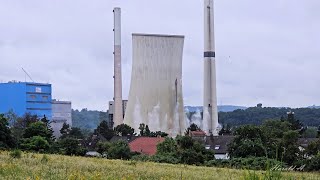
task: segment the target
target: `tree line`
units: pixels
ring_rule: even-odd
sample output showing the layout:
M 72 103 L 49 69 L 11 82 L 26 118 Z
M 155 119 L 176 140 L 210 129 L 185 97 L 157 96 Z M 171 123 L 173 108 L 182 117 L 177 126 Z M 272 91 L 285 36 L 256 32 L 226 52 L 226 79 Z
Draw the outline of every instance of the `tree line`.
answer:
M 311 126 L 318 127 L 320 124 L 320 109 L 314 108 L 287 108 L 265 107 L 251 107 L 246 109 L 240 109 L 229 112 L 219 112 L 219 122 L 224 125 L 240 126 L 247 124 L 261 125 L 264 120 L 278 118 L 282 116 L 285 117 L 287 112 L 292 111 L 296 113 L 296 117 L 306 126 Z M 73 126 L 83 129 L 87 129 L 87 131 L 92 131 L 98 126 L 100 122 L 104 121 L 108 122 L 109 127 L 112 125 L 110 121 L 108 112 L 97 111 L 93 111 L 85 109 L 80 110 L 72 110 L 72 118 Z M 187 119 L 192 119 L 192 116 L 197 112 L 186 112 Z
M 306 130 L 301 122 L 297 119 L 295 117 L 294 113 L 290 112 L 286 118 L 282 117 L 280 119 L 276 119 L 264 121 L 262 125 L 258 126 L 254 125 L 246 125 L 236 128 L 233 134 L 235 137 L 233 141 L 229 144 L 228 149 L 229 155 L 231 159 L 242 158 L 246 159 L 249 158 L 266 158 L 273 161 L 277 161 L 282 165 L 297 167 L 305 167 L 305 170 L 320 170 L 320 142 L 319 138 L 312 141 L 305 147 L 300 146 L 298 143 L 299 138 L 304 138 L 304 134 Z
M 150 161 L 164 163 L 175 163 L 223 167 L 257 169 L 266 169 L 268 165 L 274 166 L 279 164 L 283 167 L 294 166 L 306 166 L 305 170 L 320 170 L 320 139 L 315 140 L 302 150 L 298 143 L 298 138 L 304 137 L 306 130 L 300 120 L 297 119 L 293 113 L 289 113 L 286 117 L 264 121 L 261 125 L 246 125 L 233 128 L 225 128 L 220 131 L 221 135 L 232 134 L 235 139 L 228 145 L 229 160 L 219 160 L 214 158 L 214 150 L 205 148 L 205 144 L 192 138 L 189 132 L 202 130 L 197 125 L 193 124 L 187 129 L 185 135 L 174 138 L 169 138 L 165 132 L 154 132 L 146 125 L 141 123 L 137 134 L 133 128 L 125 124 L 122 124 L 112 129 L 106 121 L 102 121 L 95 129 L 92 133 L 85 135 L 81 129 L 64 124 L 60 131 L 61 137 L 57 139 L 54 138 L 50 123 L 45 117 L 41 118 L 27 114 L 23 117 L 10 124 L 10 116 L 0 115 L 0 149 L 20 149 L 26 151 L 71 155 L 84 156 L 88 150 L 95 150 L 105 157 L 112 159 L 127 159 L 143 161 Z M 116 136 L 123 136 L 127 137 L 138 136 L 156 137 L 159 136 L 166 137 L 164 141 L 157 146 L 157 153 L 152 156 L 146 156 L 136 152 L 131 152 L 127 141 L 109 141 Z
M 297 120 L 298 119 L 306 126 L 313 126 L 318 127 L 320 124 L 320 109 L 312 108 L 295 108 L 297 109 L 289 108 L 285 108 L 265 107 L 251 107 L 244 110 L 240 110 L 240 109 L 230 112 L 219 112 L 219 122 L 222 124 L 229 124 L 233 126 L 238 126 L 247 124 L 260 125 L 267 119 L 273 119 L 281 117 L 284 118 L 287 116 L 287 112 L 295 112 Z

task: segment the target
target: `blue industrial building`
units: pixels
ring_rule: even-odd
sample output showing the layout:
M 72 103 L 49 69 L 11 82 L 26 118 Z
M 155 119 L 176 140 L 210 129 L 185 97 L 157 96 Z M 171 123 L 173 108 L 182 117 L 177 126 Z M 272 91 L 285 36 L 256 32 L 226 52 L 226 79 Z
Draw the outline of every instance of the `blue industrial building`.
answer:
M 40 119 L 45 115 L 50 121 L 52 117 L 52 91 L 51 84 L 38 83 L 28 82 L 19 82 L 13 81 L 6 83 L 0 83 L 0 113 L 6 113 L 11 110 L 19 116 L 23 116 L 25 113 L 29 113 L 33 115 L 37 115 Z

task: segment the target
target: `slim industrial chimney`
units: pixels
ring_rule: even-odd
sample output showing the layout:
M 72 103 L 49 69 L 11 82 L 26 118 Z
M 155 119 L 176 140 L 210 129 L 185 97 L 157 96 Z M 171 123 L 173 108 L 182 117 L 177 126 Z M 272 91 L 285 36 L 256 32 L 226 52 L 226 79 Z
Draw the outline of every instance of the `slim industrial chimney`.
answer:
M 217 137 L 218 133 L 217 131 L 218 123 L 217 99 L 216 90 L 216 80 L 215 59 L 215 55 L 214 22 L 214 7 L 213 0 L 204 0 L 204 84 L 203 119 L 203 129 L 207 134 L 211 134 Z
M 113 117 L 114 127 L 123 123 L 123 119 L 122 100 L 122 90 L 121 61 L 121 9 L 119 8 L 114 8 L 113 12 L 114 14 L 114 30 L 113 28 L 114 34 L 114 115 Z

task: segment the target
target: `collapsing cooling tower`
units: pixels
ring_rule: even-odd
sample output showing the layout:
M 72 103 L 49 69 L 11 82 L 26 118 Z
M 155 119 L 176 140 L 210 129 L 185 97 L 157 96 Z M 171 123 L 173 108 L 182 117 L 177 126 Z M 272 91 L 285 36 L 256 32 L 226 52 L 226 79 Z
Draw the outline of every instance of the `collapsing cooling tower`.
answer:
M 149 126 L 151 131 L 161 131 L 166 132 L 171 136 L 175 136 L 178 134 L 183 134 L 186 128 L 186 123 L 184 119 L 184 115 L 182 89 L 182 58 L 183 52 L 184 36 L 162 35 L 140 34 L 133 34 L 133 55 L 131 83 L 128 102 L 125 115 L 124 123 L 129 125 L 134 128 L 136 132 L 139 132 L 139 124 L 142 123 Z

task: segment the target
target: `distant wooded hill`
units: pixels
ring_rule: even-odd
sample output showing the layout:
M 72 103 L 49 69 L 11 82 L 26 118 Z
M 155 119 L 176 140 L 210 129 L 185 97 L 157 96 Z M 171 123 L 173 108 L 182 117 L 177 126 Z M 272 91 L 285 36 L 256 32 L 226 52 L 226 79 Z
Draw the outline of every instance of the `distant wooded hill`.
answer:
M 105 120 L 105 121 L 109 122 L 108 113 L 106 112 L 99 111 L 95 111 L 84 109 L 80 110 L 82 111 L 76 110 L 72 110 L 72 122 L 74 127 L 78 127 L 82 129 L 88 129 L 92 130 L 97 128 L 101 121 Z
M 222 106 L 218 106 L 218 111 L 221 112 L 229 112 L 239 109 L 246 109 L 247 107 L 242 106 L 226 105 L 220 105 Z M 190 112 L 202 111 L 202 106 L 185 106 L 185 109 L 189 111 Z
M 108 122 L 109 122 L 109 118 L 108 112 L 97 111 L 95 110 L 87 110 L 86 108 L 79 111 L 80 110 L 72 110 L 72 119 L 73 125 L 74 127 L 78 127 L 82 129 L 87 129 L 92 130 L 96 128 L 100 123 L 100 122 L 104 120 Z M 219 111 L 228 112 L 238 109 L 246 109 L 246 107 L 240 106 L 225 105 L 223 106 L 218 106 Z M 198 106 L 187 106 L 184 108 L 186 108 L 191 112 L 195 112 L 199 109 L 201 111 L 202 111 L 202 107 Z
M 307 108 L 311 108 L 320 109 L 320 106 L 318 106 L 312 105 L 314 106 L 310 106 Z
M 248 108 L 241 106 L 218 106 L 219 114 L 219 124 L 229 124 L 232 126 L 238 126 L 246 124 L 254 124 L 258 125 L 262 124 L 264 120 L 271 119 L 280 119 L 282 116 L 285 117 L 287 116 L 287 112 L 292 111 L 295 113 L 295 117 L 301 121 L 304 125 L 309 126 L 320 126 L 320 109 L 315 106 L 310 106 L 313 108 L 295 108 L 297 109 L 289 108 L 267 107 L 260 108 L 256 107 L 252 107 Z M 88 129 L 92 130 L 96 128 L 100 122 L 104 120 L 109 123 L 108 112 L 95 111 L 91 111 L 86 109 L 82 109 L 81 111 L 77 110 L 72 110 L 72 119 L 74 127 L 78 127 L 82 129 Z M 197 111 L 202 111 L 202 107 L 198 106 L 186 106 L 185 109 L 189 111 L 190 120 L 193 113 Z
M 258 125 L 262 124 L 264 120 L 271 119 L 280 119 L 282 116 L 285 117 L 287 116 L 287 112 L 291 111 L 295 113 L 295 115 L 296 119 L 300 120 L 304 125 L 309 126 L 319 126 L 320 124 L 320 109 L 312 108 L 295 108 L 297 109 L 289 108 L 282 108 L 268 107 L 260 108 L 256 107 L 252 107 L 244 110 L 237 110 L 230 112 L 220 112 L 219 115 L 219 123 L 222 124 L 229 124 L 232 126 L 237 126 L 245 124 L 253 124 Z

